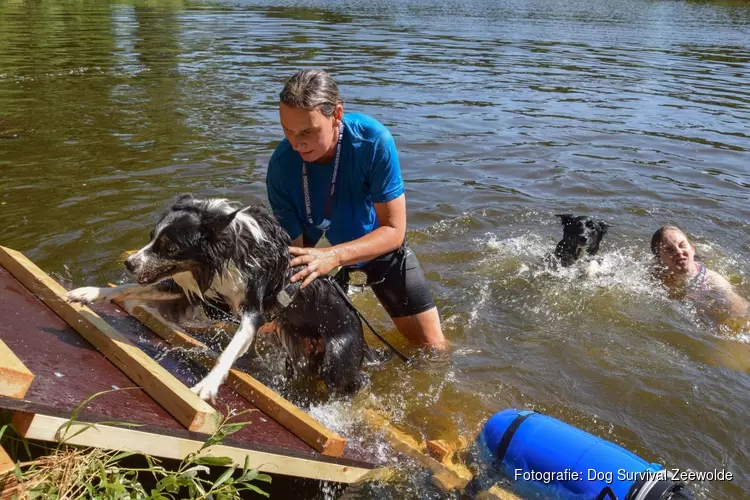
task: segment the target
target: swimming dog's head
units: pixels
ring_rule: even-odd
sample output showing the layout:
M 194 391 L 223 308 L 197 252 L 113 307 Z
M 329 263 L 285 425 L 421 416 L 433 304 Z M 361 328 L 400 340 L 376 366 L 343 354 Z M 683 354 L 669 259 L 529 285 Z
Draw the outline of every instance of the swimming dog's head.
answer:
M 139 284 L 152 284 L 186 271 L 192 271 L 198 268 L 217 270 L 226 264 L 228 256 L 224 254 L 234 246 L 230 241 L 244 229 L 248 230 L 255 240 L 263 239 L 263 234 L 257 222 L 251 217 L 244 214 L 240 205 L 221 199 L 198 199 L 188 194 L 179 197 L 161 217 L 152 230 L 148 244 L 126 259 L 125 266 Z
M 589 255 L 594 255 L 598 252 L 600 244 L 607 231 L 610 226 L 601 220 L 595 220 L 587 216 L 576 216 L 569 214 L 558 214 L 557 216 L 561 218 L 561 222 L 563 226 L 563 238 L 557 245 L 555 251 L 555 255 L 564 267 L 570 266 L 585 253 Z

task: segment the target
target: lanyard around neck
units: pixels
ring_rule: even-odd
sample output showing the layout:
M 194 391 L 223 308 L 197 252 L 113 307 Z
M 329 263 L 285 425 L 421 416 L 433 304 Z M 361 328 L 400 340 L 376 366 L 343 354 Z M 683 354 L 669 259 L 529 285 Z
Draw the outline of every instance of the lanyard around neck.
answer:
M 332 212 L 333 202 L 335 191 L 342 143 L 344 130 L 344 125 L 342 120 L 339 129 L 339 134 L 337 142 L 337 147 L 328 197 L 326 204 L 323 221 L 319 224 L 315 225 L 312 218 L 312 213 L 309 187 L 307 162 L 303 161 L 302 166 L 303 190 L 306 214 L 309 224 L 323 231 L 327 230 L 330 225 L 330 219 Z

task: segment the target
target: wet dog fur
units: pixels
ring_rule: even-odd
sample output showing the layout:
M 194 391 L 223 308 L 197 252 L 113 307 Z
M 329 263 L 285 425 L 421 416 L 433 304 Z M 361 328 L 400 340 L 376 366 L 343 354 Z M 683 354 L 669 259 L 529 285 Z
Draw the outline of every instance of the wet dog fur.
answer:
M 191 389 L 205 400 L 214 400 L 236 359 L 249 350 L 253 352 L 257 330 L 270 318 L 276 319 L 276 332 L 289 355 L 287 366 L 323 380 L 331 395 L 350 395 L 360 390 L 364 379 L 361 367 L 368 349 L 357 313 L 344 299 L 328 277 L 318 278 L 304 288 L 295 287 L 291 303 L 284 308 L 276 298 L 288 284 L 294 270 L 289 268 L 291 240 L 269 211 L 259 206 L 244 207 L 224 199 L 200 199 L 187 194 L 178 198 L 162 216 L 151 232 L 149 243 L 125 260 L 125 266 L 136 282 L 111 288 L 83 287 L 70 291 L 67 300 L 83 304 L 118 299 L 139 303 L 168 305 L 173 309 L 208 302 L 225 303 L 239 322 L 239 328 L 208 374 Z
M 569 267 L 581 260 L 587 261 L 586 270 L 586 275 L 591 277 L 597 274 L 599 266 L 599 261 L 590 258 L 598 253 L 602 240 L 611 226 L 603 221 L 586 216 L 577 216 L 570 214 L 557 214 L 563 227 L 563 236 L 556 246 L 553 257 L 548 259 L 553 266 Z

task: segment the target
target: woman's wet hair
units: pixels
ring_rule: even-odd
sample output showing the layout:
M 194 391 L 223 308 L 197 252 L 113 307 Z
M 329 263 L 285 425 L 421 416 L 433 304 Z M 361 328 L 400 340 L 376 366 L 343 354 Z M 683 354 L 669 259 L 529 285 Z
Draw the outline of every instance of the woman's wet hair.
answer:
M 664 236 L 667 231 L 677 231 L 681 233 L 687 237 L 683 231 L 679 227 L 672 225 L 666 225 L 659 228 L 653 235 L 651 239 L 650 247 L 653 254 L 658 258 L 660 251 Z
M 298 71 L 287 80 L 283 89 L 280 94 L 280 102 L 289 106 L 309 110 L 319 108 L 324 116 L 329 117 L 333 115 L 336 105 L 343 104 L 337 85 L 328 73 L 319 69 L 308 69 Z

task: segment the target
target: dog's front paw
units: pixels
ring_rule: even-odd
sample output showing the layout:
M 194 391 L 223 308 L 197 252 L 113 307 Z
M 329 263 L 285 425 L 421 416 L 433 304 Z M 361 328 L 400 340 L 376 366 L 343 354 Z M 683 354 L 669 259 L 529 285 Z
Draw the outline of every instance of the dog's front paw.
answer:
M 210 376 L 207 376 L 190 389 L 191 391 L 199 395 L 200 398 L 205 401 L 209 401 L 214 404 L 216 404 L 216 400 L 221 382 Z
M 107 299 L 106 289 L 95 287 L 81 287 L 68 292 L 67 297 L 67 302 L 74 302 L 82 304 L 89 304 L 102 301 Z

